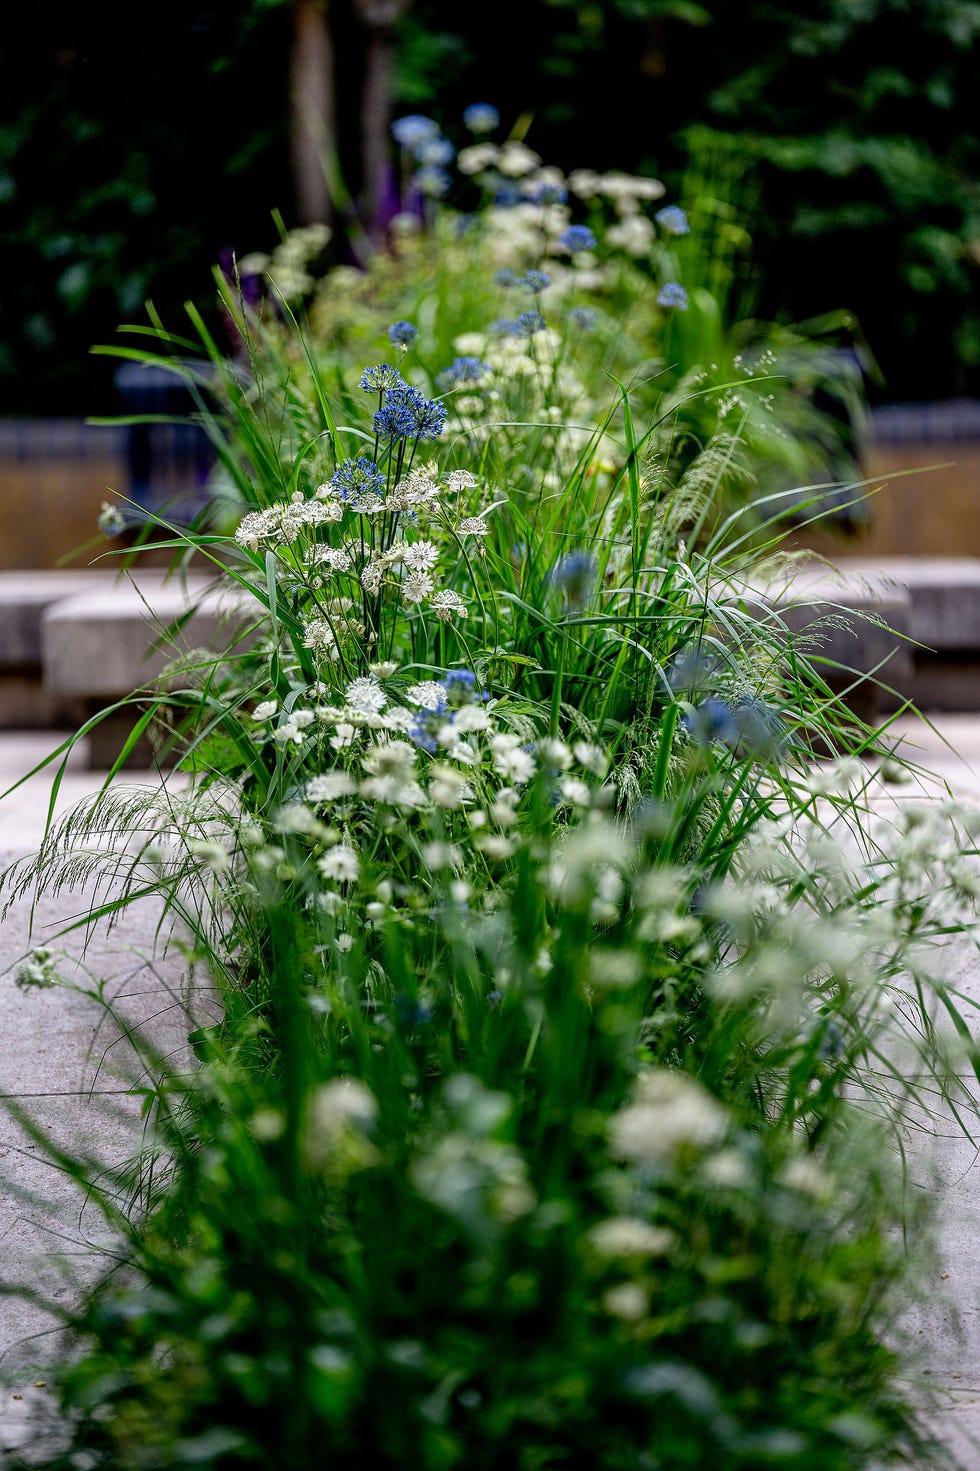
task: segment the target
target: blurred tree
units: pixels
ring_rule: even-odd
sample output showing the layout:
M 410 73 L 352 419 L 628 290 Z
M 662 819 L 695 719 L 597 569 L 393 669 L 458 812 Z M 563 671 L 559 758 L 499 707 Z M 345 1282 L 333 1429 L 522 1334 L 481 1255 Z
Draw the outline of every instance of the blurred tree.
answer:
M 688 130 L 698 125 L 735 139 L 746 170 L 759 169 L 762 194 L 751 220 L 765 313 L 797 319 L 845 305 L 857 313 L 886 374 L 888 395 L 930 397 L 980 389 L 980 148 L 973 96 L 978 0 L 813 0 L 804 8 L 769 0 L 505 0 L 466 10 L 439 0 L 287 0 L 174 0 L 135 22 L 129 5 L 52 2 L 20 9 L 1 50 L 0 235 L 8 280 L 0 299 L 0 385 L 4 412 L 101 411 L 114 405 L 108 366 L 85 358 L 88 344 L 109 337 L 120 320 L 139 318 L 147 295 L 172 318 L 187 295 L 207 299 L 207 268 L 223 252 L 269 245 L 273 207 L 290 223 L 326 216 L 342 176 L 373 218 L 382 211 L 390 109 L 431 112 L 456 136 L 462 107 L 476 99 L 496 103 L 507 122 L 533 109 L 532 143 L 556 162 L 660 171 L 675 193 L 681 187 Z M 321 160 L 339 166 L 328 192 Z

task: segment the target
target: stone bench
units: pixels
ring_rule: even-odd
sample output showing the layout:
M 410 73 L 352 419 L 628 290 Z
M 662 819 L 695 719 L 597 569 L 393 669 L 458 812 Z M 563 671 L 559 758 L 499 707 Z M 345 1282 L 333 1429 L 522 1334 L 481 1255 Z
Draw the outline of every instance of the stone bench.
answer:
M 43 681 L 42 622 L 45 611 L 65 598 L 78 594 L 111 587 L 115 576 L 112 572 L 95 570 L 67 571 L 8 571 L 0 574 L 0 729 L 33 729 L 77 725 L 84 714 L 83 706 L 73 694 L 45 688 Z

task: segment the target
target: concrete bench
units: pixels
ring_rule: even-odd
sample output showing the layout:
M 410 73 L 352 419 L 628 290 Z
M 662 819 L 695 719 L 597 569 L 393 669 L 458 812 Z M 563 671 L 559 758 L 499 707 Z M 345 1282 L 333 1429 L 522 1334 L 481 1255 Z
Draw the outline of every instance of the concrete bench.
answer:
M 77 725 L 84 710 L 77 699 L 66 693 L 45 688 L 42 681 L 42 620 L 46 610 L 66 597 L 112 586 L 113 572 L 96 570 L 68 571 L 36 570 L 0 572 L 0 729 L 34 729 Z

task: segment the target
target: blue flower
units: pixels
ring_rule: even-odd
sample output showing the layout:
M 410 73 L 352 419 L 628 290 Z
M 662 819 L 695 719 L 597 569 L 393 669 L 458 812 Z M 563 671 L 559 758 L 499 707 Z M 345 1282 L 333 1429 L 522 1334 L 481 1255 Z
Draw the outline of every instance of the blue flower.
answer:
M 574 307 L 570 313 L 570 320 L 584 332 L 590 332 L 594 330 L 598 320 L 596 311 L 590 308 L 582 307 Z
M 487 695 L 477 689 L 477 676 L 469 669 L 454 669 L 448 671 L 440 682 L 446 693 L 444 708 L 455 709 L 465 705 L 478 703 L 487 699 Z
M 547 205 L 564 204 L 567 200 L 567 191 L 564 187 L 550 183 L 543 183 L 536 187 L 528 196 L 531 202 L 540 205 Z
M 457 357 L 450 366 L 440 371 L 435 382 L 443 391 L 458 385 L 477 383 L 485 375 L 491 371 L 488 365 L 475 357 Z
M 588 227 L 580 225 L 570 225 L 560 237 L 559 244 L 572 254 L 593 250 L 596 246 L 596 239 L 592 231 Z
M 505 288 L 510 288 L 516 286 L 521 278 L 518 275 L 513 269 L 504 267 L 496 272 L 494 278 L 496 284 Z
M 663 285 L 660 289 L 656 299 L 659 305 L 680 310 L 687 310 L 689 305 L 687 292 L 680 284 L 671 282 Z
M 385 487 L 385 478 L 374 462 L 365 458 L 352 458 L 345 461 L 336 471 L 332 477 L 330 483 L 343 501 L 381 494 Z
M 399 145 L 412 151 L 426 141 L 439 137 L 439 126 L 431 119 L 422 115 L 408 115 L 393 121 L 391 128 L 392 134 Z
M 691 233 L 686 215 L 683 209 L 675 205 L 671 205 L 663 208 L 656 213 L 654 218 L 664 232 L 673 235 L 683 235 Z
M 522 335 L 522 330 L 519 322 L 513 319 L 501 318 L 490 324 L 489 331 L 495 337 L 514 337 Z
M 423 140 L 414 150 L 416 160 L 423 165 L 435 167 L 441 167 L 450 164 L 455 156 L 455 149 L 448 139 L 438 136 L 433 138 Z
M 401 347 L 406 350 L 414 344 L 418 337 L 418 330 L 413 324 L 403 320 L 395 323 L 388 328 L 388 336 L 392 346 Z
M 437 400 L 429 400 L 415 387 L 404 384 L 388 393 L 383 405 L 375 414 L 373 419 L 375 430 L 380 438 L 389 441 L 412 438 L 417 440 L 436 439 L 442 434 L 446 419 L 446 410 L 443 404 Z
M 682 724 L 697 745 L 705 747 L 714 742 L 721 742 L 728 745 L 734 745 L 738 738 L 738 732 L 731 708 L 720 699 L 711 697 L 684 714 Z
M 757 696 L 749 696 L 739 700 L 732 713 L 740 753 L 761 760 L 772 760 L 781 754 L 786 741 L 786 729 L 781 717 Z
M 512 208 L 521 203 L 522 197 L 516 185 L 505 183 L 498 188 L 494 197 L 494 203 L 501 208 Z
M 462 120 L 467 129 L 475 134 L 488 133 L 498 127 L 500 121 L 499 112 L 494 106 L 484 103 L 475 103 L 468 106 L 462 114 Z
M 596 559 L 591 552 L 573 552 L 562 556 L 550 571 L 549 579 L 553 586 L 559 589 L 570 607 L 581 608 L 585 606 L 594 588 L 597 571 Z
M 519 335 L 529 338 L 546 328 L 546 322 L 542 314 L 536 311 L 522 313 L 517 319 L 516 323 Z
M 544 291 L 551 283 L 551 277 L 544 271 L 531 269 L 527 271 L 517 284 L 527 293 L 533 295 Z
M 417 713 L 416 723 L 407 730 L 408 738 L 432 755 L 438 751 L 438 733 L 446 721 L 446 706 L 441 703 L 436 709 L 420 709 Z
M 400 373 L 393 367 L 386 363 L 364 368 L 358 384 L 363 391 L 382 393 L 404 386 L 404 381 Z

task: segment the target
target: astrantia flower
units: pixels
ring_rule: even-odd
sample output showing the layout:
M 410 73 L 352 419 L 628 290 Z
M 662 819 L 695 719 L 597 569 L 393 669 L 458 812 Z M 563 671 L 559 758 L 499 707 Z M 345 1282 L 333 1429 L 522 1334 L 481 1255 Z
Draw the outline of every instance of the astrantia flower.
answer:
M 276 714 L 278 708 L 278 702 L 274 699 L 260 703 L 252 713 L 252 719 L 259 722 L 267 720 Z
M 544 271 L 531 269 L 527 271 L 518 283 L 523 290 L 532 295 L 542 292 L 551 284 L 551 277 Z
M 394 367 L 386 363 L 368 367 L 363 370 L 358 385 L 366 392 L 374 392 L 383 393 L 399 387 L 405 386 L 402 376 Z
M 663 207 L 654 217 L 657 223 L 665 233 L 673 235 L 684 235 L 690 233 L 690 229 L 686 215 L 683 209 L 675 205 Z
M 392 346 L 407 349 L 413 345 L 419 336 L 418 329 L 410 322 L 402 320 L 395 323 L 388 328 L 388 336 Z
M 311 778 L 306 784 L 304 791 L 305 800 L 315 804 L 333 801 L 353 794 L 356 790 L 356 781 L 343 769 L 336 769 Z
M 475 134 L 489 133 L 498 127 L 500 121 L 499 112 L 494 106 L 484 103 L 475 103 L 468 106 L 462 114 L 462 120 L 467 129 Z
M 111 537 L 119 535 L 125 528 L 125 520 L 117 507 L 103 500 L 97 522 L 97 528 L 103 535 Z
M 521 314 L 517 319 L 517 324 L 519 335 L 530 338 L 546 328 L 546 322 L 541 313 L 534 311 Z
M 433 120 L 422 115 L 407 115 L 394 121 L 391 126 L 392 135 L 402 148 L 414 150 L 426 141 L 439 137 L 439 127 Z
M 460 596 L 451 590 L 438 591 L 431 599 L 431 605 L 437 616 L 441 621 L 450 621 L 453 617 L 465 616 L 466 608 L 464 601 Z
M 461 356 L 456 358 L 450 366 L 440 371 L 436 380 L 438 386 L 444 390 L 457 386 L 479 382 L 485 375 L 491 371 L 489 365 L 477 358 L 469 356 Z
M 570 320 L 583 332 L 590 332 L 594 330 L 598 319 L 596 311 L 590 308 L 582 307 L 574 307 L 570 313 Z
M 580 225 L 571 225 L 563 232 L 558 243 L 571 254 L 593 250 L 596 246 L 596 239 L 593 233 L 588 227 Z
M 402 583 L 402 596 L 405 603 L 410 605 L 419 603 L 429 596 L 433 588 L 432 578 L 426 571 L 416 570 L 410 572 Z
M 329 849 L 319 860 L 318 868 L 325 879 L 346 883 L 356 881 L 359 875 L 360 867 L 358 856 L 354 850 L 345 844 L 338 844 Z
M 351 710 L 364 715 L 380 713 L 387 703 L 387 696 L 375 679 L 363 677 L 356 679 L 349 684 L 345 692 L 345 701 Z
M 430 710 L 436 710 L 442 707 L 445 697 L 445 689 L 440 681 L 428 680 L 411 685 L 406 691 L 406 697 L 410 703 L 421 706 Z
M 375 462 L 364 458 L 346 460 L 332 476 L 330 483 L 342 501 L 361 501 L 368 497 L 380 496 L 385 486 L 385 479 Z
M 439 198 L 446 194 L 451 186 L 451 178 L 444 168 L 427 165 L 419 169 L 415 177 L 415 185 L 421 193 L 431 198 Z
M 438 549 L 434 544 L 426 540 L 420 540 L 413 543 L 405 544 L 402 551 L 402 560 L 404 565 L 411 570 L 418 570 L 427 571 L 434 566 L 438 558 Z
M 663 285 L 660 289 L 656 299 L 659 305 L 680 310 L 687 310 L 689 304 L 687 292 L 680 284 L 671 282 Z

